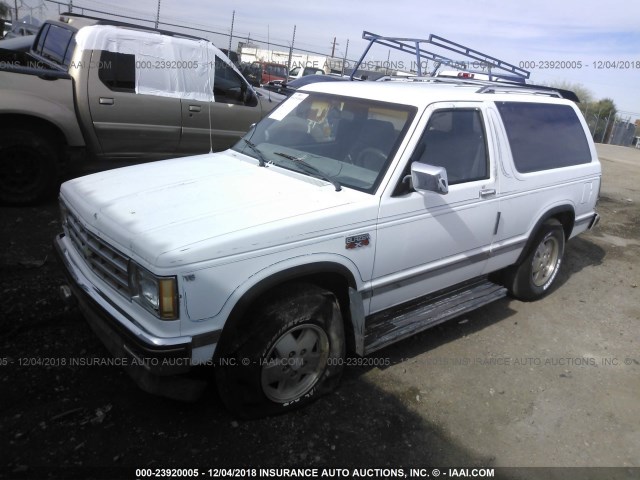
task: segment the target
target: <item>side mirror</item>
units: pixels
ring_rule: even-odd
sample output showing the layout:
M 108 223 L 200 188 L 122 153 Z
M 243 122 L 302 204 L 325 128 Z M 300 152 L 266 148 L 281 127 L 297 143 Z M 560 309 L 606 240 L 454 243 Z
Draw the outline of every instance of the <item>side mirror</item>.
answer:
M 251 87 L 247 86 L 246 85 L 246 89 L 243 93 L 243 104 L 246 106 L 252 107 L 257 105 L 258 103 L 258 99 L 257 94 Z
M 422 163 L 416 161 L 411 164 L 411 178 L 413 187 L 416 191 L 421 192 L 429 191 L 441 194 L 448 194 L 448 180 L 446 170 L 444 167 L 435 166 Z

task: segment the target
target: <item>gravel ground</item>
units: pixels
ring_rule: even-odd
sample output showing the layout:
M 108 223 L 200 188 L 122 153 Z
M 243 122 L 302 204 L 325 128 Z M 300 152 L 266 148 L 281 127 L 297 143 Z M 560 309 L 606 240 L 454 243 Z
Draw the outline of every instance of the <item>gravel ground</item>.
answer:
M 504 299 L 376 353 L 373 363 L 389 364 L 382 367 L 348 367 L 340 389 L 310 406 L 293 414 L 255 421 L 236 421 L 222 406 L 212 386 L 200 401 L 188 405 L 152 396 L 140 391 L 120 368 L 97 364 L 109 356 L 76 309 L 65 307 L 56 292 L 64 277 L 52 254 L 51 238 L 60 230 L 56 203 L 27 208 L 0 208 L 0 346 L 0 478 L 107 478 L 135 478 L 135 468 L 352 468 L 380 468 L 445 467 L 627 467 L 614 470 L 500 470 L 503 478 L 614 478 L 640 478 L 640 188 L 640 150 L 599 145 L 604 175 L 598 229 L 569 242 L 557 288 L 546 298 L 533 304 Z M 93 365 L 69 365 L 72 357 Z

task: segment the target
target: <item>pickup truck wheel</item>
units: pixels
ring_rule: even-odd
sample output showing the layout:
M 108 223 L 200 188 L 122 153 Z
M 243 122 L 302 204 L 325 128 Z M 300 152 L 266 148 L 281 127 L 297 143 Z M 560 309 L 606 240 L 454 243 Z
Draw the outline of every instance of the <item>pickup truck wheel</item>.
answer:
M 0 202 L 11 205 L 26 205 L 38 202 L 53 194 L 57 186 L 58 176 L 58 153 L 52 142 L 45 137 L 37 133 L 24 130 L 13 129 L 0 132 Z
M 556 277 L 562 262 L 565 240 L 563 226 L 556 220 L 550 220 L 544 224 L 537 234 L 528 255 L 520 265 L 512 267 L 506 272 L 506 285 L 512 295 L 516 298 L 526 301 L 536 300 L 547 294 Z
M 232 412 L 243 418 L 254 418 L 283 413 L 303 406 L 334 389 L 339 382 L 342 372 L 345 349 L 343 320 L 336 297 L 330 292 L 313 285 L 289 285 L 287 289 L 269 295 L 269 302 L 263 302 L 253 310 L 254 319 L 248 337 L 235 352 L 220 359 L 216 365 L 216 379 L 221 399 Z

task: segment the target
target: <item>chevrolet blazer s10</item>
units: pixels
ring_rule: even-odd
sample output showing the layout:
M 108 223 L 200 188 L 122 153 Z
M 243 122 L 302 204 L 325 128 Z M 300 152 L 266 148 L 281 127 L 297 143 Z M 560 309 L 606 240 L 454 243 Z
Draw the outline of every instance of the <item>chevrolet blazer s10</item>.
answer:
M 195 396 L 202 383 L 191 371 L 209 365 L 225 404 L 238 415 L 250 417 L 282 412 L 304 405 L 337 386 L 348 354 L 362 356 L 508 294 L 523 301 L 537 300 L 550 290 L 561 267 L 565 242 L 597 224 L 596 207 L 602 172 L 589 131 L 575 104 L 553 93 L 522 86 L 440 79 L 422 82 L 342 82 L 308 85 L 281 104 L 227 151 L 112 170 L 64 182 L 60 194 L 64 230 L 55 241 L 69 279 L 65 295 L 76 298 L 89 323 L 113 355 L 138 360 L 127 370 L 145 390 L 175 397 Z

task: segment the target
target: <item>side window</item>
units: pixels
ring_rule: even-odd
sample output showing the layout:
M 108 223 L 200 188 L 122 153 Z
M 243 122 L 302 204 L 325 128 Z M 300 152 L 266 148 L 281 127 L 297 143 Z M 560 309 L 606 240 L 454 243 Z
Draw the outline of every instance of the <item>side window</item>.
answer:
M 281 65 L 272 64 L 267 66 L 267 72 L 270 76 L 274 76 L 282 78 L 286 78 L 287 76 L 286 68 L 282 65 Z
M 76 46 L 75 36 L 73 37 L 72 37 L 70 41 L 66 52 L 63 60 L 63 64 L 64 66 L 68 66 L 71 64 L 71 60 Z
M 59 26 L 50 24 L 46 29 L 41 32 L 36 49 L 41 56 L 59 65 L 68 66 L 75 46 L 73 39 L 74 36 L 72 31 Z
M 433 165 L 445 167 L 450 185 L 485 179 L 489 177 L 486 137 L 481 114 L 477 109 L 461 109 L 438 110 L 433 112 L 411 160 Z
M 135 55 L 119 53 L 107 51 L 102 51 L 100 58 L 98 73 L 99 79 L 110 89 L 116 91 L 135 93 L 136 78 L 135 67 Z
M 533 172 L 582 164 L 591 162 L 591 155 L 584 130 L 573 108 L 567 105 L 518 102 L 495 102 L 504 123 L 516 169 L 522 173 Z
M 41 55 L 42 53 L 42 49 L 47 35 L 51 26 L 51 24 L 46 24 L 39 34 L 38 41 L 36 48 L 36 53 L 37 53 Z
M 214 96 L 215 102 L 220 103 L 234 104 L 252 106 L 257 106 L 257 98 L 253 97 L 249 104 L 245 104 L 245 94 L 248 87 L 240 75 L 230 66 L 221 59 L 216 56 L 215 65 L 214 90 Z

